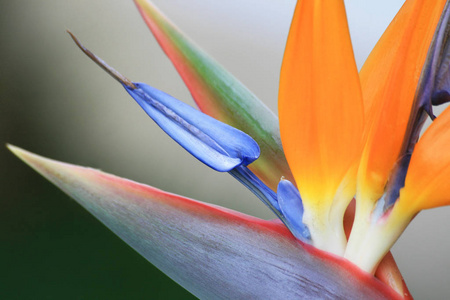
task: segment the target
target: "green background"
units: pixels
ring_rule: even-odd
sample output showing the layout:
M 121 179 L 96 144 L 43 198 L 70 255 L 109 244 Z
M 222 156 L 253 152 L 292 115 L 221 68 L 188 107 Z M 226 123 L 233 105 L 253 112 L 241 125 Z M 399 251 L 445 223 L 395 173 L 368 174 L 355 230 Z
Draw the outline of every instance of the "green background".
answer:
M 49 0 L 33 1 L 0 1 L 0 143 L 8 142 L 45 156 L 77 164 L 89 166 L 203 201 L 211 202 L 265 218 L 274 218 L 259 201 L 225 174 L 217 174 L 193 159 L 159 130 L 146 116 L 118 84 L 81 54 L 64 31 L 69 28 L 93 51 L 132 80 L 146 82 L 191 104 L 190 95 L 142 21 L 132 1 L 89 1 Z M 188 299 L 193 297 L 160 272 L 69 198 L 1 147 L 0 152 L 0 299 Z M 155 2 L 189 35 L 240 79 L 276 112 L 278 73 L 294 1 L 247 0 L 219 1 L 197 0 L 160 0 Z M 450 265 L 449 208 L 420 213 L 393 249 L 410 290 L 419 299 L 443 299 L 450 293 Z M 354 1 L 347 1 L 357 61 L 360 65 L 402 1 Z

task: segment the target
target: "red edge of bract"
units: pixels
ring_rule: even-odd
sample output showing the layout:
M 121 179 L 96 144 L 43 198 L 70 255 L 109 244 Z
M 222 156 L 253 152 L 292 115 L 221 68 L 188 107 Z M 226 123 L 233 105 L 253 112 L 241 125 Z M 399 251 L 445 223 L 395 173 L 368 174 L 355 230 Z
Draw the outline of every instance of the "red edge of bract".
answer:
M 362 282 L 368 285 L 375 286 L 379 290 L 384 290 L 387 294 L 391 295 L 393 299 L 413 299 L 404 281 L 402 282 L 403 286 L 404 294 L 402 295 L 389 286 L 389 283 L 382 280 L 376 277 L 369 273 L 362 270 L 356 265 L 352 263 L 346 259 L 327 252 L 323 251 L 312 246 L 299 241 L 302 245 L 305 250 L 310 254 L 324 261 L 330 265 L 336 265 L 340 268 L 348 270 L 352 274 L 356 277 Z
M 347 260 L 343 258 L 318 249 L 310 245 L 304 243 L 296 239 L 285 226 L 278 220 L 264 220 L 229 209 L 187 198 L 129 180 L 104 173 L 94 172 L 92 175 L 107 182 L 113 186 L 115 182 L 120 183 L 121 189 L 126 188 L 132 189 L 134 192 L 138 191 L 147 194 L 149 193 L 153 195 L 153 199 L 158 198 L 164 203 L 168 205 L 183 206 L 183 210 L 187 210 L 205 216 L 210 215 L 215 221 L 244 223 L 249 227 L 259 230 L 266 230 L 274 232 L 281 238 L 285 239 L 290 242 L 294 242 L 300 245 L 306 252 L 329 265 L 334 266 L 338 269 L 344 269 L 356 277 L 363 283 L 374 287 L 379 290 L 383 290 L 385 294 L 390 296 L 394 299 L 413 299 L 406 286 L 403 281 L 404 289 L 404 295 L 401 295 L 388 285 L 390 284 L 375 277 L 371 274 L 363 271 L 358 267 Z M 124 180 L 128 182 L 124 187 Z

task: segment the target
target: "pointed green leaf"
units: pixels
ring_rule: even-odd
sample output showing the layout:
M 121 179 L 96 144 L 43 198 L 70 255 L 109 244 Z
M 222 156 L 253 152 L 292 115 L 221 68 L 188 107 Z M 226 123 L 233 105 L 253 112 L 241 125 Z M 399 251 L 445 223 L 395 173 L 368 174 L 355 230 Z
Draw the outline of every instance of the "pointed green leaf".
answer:
M 281 223 L 262 220 L 226 209 L 188 199 L 93 169 L 67 164 L 44 158 L 13 146 L 8 146 L 16 155 L 76 200 L 114 232 L 157 267 L 195 295 L 203 299 L 377 299 L 401 299 L 395 292 L 368 274 L 364 273 L 344 260 L 337 259 L 299 243 Z
M 167 55 L 171 60 L 187 86 L 200 109 L 211 116 L 243 131 L 256 140 L 261 149 L 261 157 L 249 167 L 265 183 L 271 188 L 275 190 L 282 175 L 294 183 L 282 149 L 279 131 L 278 118 L 249 90 L 219 64 L 200 49 L 192 42 L 164 16 L 156 8 L 152 3 L 146 0 L 135 0 L 137 6 L 145 21 Z

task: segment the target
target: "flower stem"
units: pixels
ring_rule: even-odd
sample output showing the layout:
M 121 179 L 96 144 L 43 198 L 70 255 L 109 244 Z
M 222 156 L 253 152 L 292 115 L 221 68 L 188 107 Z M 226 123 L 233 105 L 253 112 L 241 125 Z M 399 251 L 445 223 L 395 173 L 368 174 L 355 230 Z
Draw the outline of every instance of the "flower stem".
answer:
M 411 217 L 407 217 L 399 212 L 395 207 L 380 218 L 375 218 L 369 209 L 367 204 L 366 207 L 357 211 L 351 234 L 349 239 L 344 257 L 365 271 L 374 274 L 379 263 L 402 233 L 411 220 Z
M 333 214 L 327 213 L 327 215 L 320 216 L 316 213 L 310 214 L 306 209 L 305 211 L 303 221 L 305 225 L 309 228 L 312 239 L 312 244 L 317 248 L 339 256 L 343 256 L 345 252 L 347 242 L 343 226 L 343 213 L 339 216 L 334 212 Z

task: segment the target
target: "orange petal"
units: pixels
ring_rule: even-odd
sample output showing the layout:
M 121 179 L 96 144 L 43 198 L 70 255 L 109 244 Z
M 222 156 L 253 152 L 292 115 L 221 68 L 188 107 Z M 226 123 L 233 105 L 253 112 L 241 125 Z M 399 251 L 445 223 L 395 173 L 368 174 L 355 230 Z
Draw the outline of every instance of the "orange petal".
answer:
M 401 190 L 399 200 L 396 206 L 400 210 L 409 215 L 413 215 L 421 210 L 450 204 L 450 106 L 440 115 L 435 120 L 420 139 L 415 148 L 412 156 L 405 182 L 405 187 Z
M 318 0 L 314 1 L 300 0 L 297 4 L 291 26 L 283 61 L 280 78 L 279 97 L 279 112 L 282 143 L 289 164 L 299 187 L 306 211 L 314 214 L 314 225 L 309 224 L 310 230 L 315 231 L 310 227 L 325 225 L 327 214 L 338 188 L 350 167 L 354 166 L 359 157 L 359 145 L 362 133 L 363 119 L 363 111 L 361 91 L 349 33 L 344 4 L 342 0 Z M 351 201 L 352 195 L 346 200 Z
M 413 152 L 406 177 L 404 188 L 400 190 L 400 197 L 391 210 L 376 222 L 369 221 L 363 223 L 356 213 L 355 221 L 346 251 L 345 257 L 366 271 L 372 272 L 385 253 L 389 250 L 413 218 L 420 210 L 450 204 L 450 186 L 449 182 L 450 174 L 450 108 L 447 108 L 432 124 L 417 143 Z M 363 226 L 363 230 L 355 226 Z
M 357 197 L 359 201 L 362 197 L 371 203 L 379 199 L 382 195 L 391 170 L 399 156 L 411 110 L 419 78 L 437 25 L 445 4 L 445 0 L 428 1 L 422 0 L 410 0 L 405 3 L 380 40 L 367 60 L 360 73 L 367 123 L 366 129 L 367 139 L 358 174 L 358 191 L 363 194 Z

